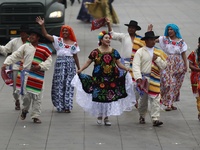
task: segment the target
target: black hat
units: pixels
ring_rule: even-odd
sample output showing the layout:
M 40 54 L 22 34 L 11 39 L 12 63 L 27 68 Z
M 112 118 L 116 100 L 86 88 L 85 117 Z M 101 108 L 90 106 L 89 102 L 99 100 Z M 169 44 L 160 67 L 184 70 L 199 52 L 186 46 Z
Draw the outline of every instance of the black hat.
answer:
M 200 38 L 199 36 L 198 41 L 200 44 Z
M 153 31 L 150 31 L 146 32 L 144 37 L 141 38 L 141 40 L 145 40 L 151 38 L 155 38 L 155 39 L 159 38 L 159 36 L 155 36 L 154 32 Z
M 136 30 L 141 30 L 141 28 L 142 27 L 138 26 L 138 22 L 133 20 L 132 20 L 128 23 L 130 24 L 123 24 L 126 26 L 135 26 L 136 28 Z
M 43 37 L 40 30 L 39 30 L 35 28 L 36 29 L 30 29 L 28 32 L 28 34 L 34 33 L 37 34 L 41 39 Z
M 19 32 L 28 32 L 29 31 L 29 27 L 28 24 L 22 24 L 20 27 Z

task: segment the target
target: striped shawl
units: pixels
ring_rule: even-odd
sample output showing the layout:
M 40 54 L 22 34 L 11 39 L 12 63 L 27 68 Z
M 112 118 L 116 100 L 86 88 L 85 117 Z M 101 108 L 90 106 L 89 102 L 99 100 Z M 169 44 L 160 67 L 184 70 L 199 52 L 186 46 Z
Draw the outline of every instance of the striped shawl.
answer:
M 156 97 L 160 92 L 160 68 L 158 67 L 154 61 L 152 61 L 151 70 L 149 82 L 149 89 L 148 94 L 153 97 Z M 155 48 L 154 49 L 154 54 L 161 58 L 162 60 L 166 60 L 167 56 L 162 50 Z
M 17 88 L 19 88 L 21 89 L 21 93 L 23 96 L 23 88 L 26 88 L 26 91 L 31 93 L 36 94 L 38 95 L 42 90 L 44 79 L 45 72 L 43 71 L 27 71 L 23 70 L 18 72 L 17 81 Z M 32 66 L 37 65 L 38 65 L 42 62 L 46 60 L 51 54 L 51 50 L 47 47 L 44 45 L 41 44 L 37 46 L 34 57 L 32 62 Z M 23 73 L 27 72 L 28 73 L 28 77 L 26 85 L 24 85 L 24 80 L 25 74 Z

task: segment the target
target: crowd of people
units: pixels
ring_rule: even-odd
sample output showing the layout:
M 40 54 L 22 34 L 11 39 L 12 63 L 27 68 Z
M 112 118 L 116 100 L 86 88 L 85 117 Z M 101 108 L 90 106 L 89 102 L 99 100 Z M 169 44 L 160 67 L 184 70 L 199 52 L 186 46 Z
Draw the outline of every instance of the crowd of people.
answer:
M 178 110 L 174 105 L 175 101 L 180 101 L 180 91 L 188 65 L 187 59 L 191 70 L 191 80 L 192 90 L 197 102 L 198 118 L 200 122 L 200 76 L 200 71 L 199 67 L 200 59 L 200 37 L 198 40 L 198 48 L 191 53 L 187 58 L 186 53 L 188 48 L 186 43 L 182 37 L 179 28 L 176 24 L 167 24 L 163 36 L 156 36 L 153 31 L 153 25 L 149 24 L 144 36 L 139 36 L 136 31 L 142 30 L 137 21 L 133 20 L 123 25 L 127 26 L 127 33 L 120 33 L 113 30 L 111 24 L 120 22 L 111 4 L 113 1 L 104 0 L 100 1 L 93 0 L 83 1 L 77 19 L 90 23 L 93 19 L 105 17 L 105 25 L 107 25 L 108 31 L 101 31 L 98 36 L 99 45 L 91 50 L 87 60 L 84 65 L 80 67 L 78 53 L 81 49 L 78 44 L 74 31 L 68 24 L 61 27 L 59 36 L 51 35 L 45 30 L 45 20 L 39 16 L 36 21 L 40 27 L 42 32 L 37 29 L 31 29 L 26 25 L 22 25 L 19 30 L 21 36 L 12 40 L 4 46 L 0 46 L 0 53 L 6 56 L 11 53 L 5 60 L 2 66 L 2 71 L 12 70 L 13 90 L 13 96 L 15 100 L 15 110 L 21 110 L 21 119 L 25 120 L 32 104 L 31 117 L 34 123 L 39 123 L 43 122 L 39 118 L 41 114 L 41 105 L 45 73 L 52 64 L 51 50 L 47 45 L 40 43 L 40 39 L 44 37 L 52 43 L 57 55 L 54 67 L 51 92 L 51 100 L 58 113 L 71 113 L 73 106 L 74 92 L 76 87 L 76 102 L 87 112 L 97 118 L 97 124 L 100 125 L 104 123 L 105 126 L 112 126 L 108 116 L 116 116 L 120 115 L 125 111 L 131 111 L 134 105 L 138 111 L 140 124 L 146 124 L 145 117 L 148 110 L 148 104 L 150 101 L 151 107 L 150 112 L 153 126 L 159 126 L 163 124 L 160 118 L 161 105 L 165 106 L 166 111 Z M 93 5 L 103 5 L 105 9 L 99 17 L 92 13 Z M 121 44 L 121 49 L 117 50 L 111 46 L 111 40 L 118 40 Z M 94 66 L 92 75 L 81 73 L 93 63 Z M 159 48 L 154 45 L 159 42 Z M 22 104 L 19 103 L 21 98 Z

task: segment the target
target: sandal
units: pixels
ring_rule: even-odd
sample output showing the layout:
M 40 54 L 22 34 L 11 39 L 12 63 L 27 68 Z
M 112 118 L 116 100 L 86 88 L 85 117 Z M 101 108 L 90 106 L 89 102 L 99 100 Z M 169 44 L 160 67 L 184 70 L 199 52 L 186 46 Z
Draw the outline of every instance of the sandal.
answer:
M 172 108 L 168 106 L 165 110 L 166 111 L 171 111 L 172 109 Z
M 145 118 L 144 118 L 141 116 L 140 115 L 139 122 L 141 124 L 145 124 L 146 122 L 145 123 Z
M 97 120 L 97 124 L 100 125 L 102 124 L 102 117 L 98 117 Z
M 20 115 L 21 120 L 25 120 L 26 116 L 28 112 L 27 110 L 22 110 L 21 117 Z
M 65 110 L 65 113 L 71 113 L 71 111 L 69 110 Z
M 137 110 L 138 107 L 138 102 L 137 100 L 135 105 L 134 105 Z
M 106 118 L 105 120 L 104 118 L 104 125 L 107 126 L 111 126 L 111 122 Z
M 34 123 L 38 124 L 42 123 L 40 119 L 38 118 L 32 118 Z
M 176 107 L 172 105 L 171 108 L 173 110 L 177 110 L 177 107 Z
M 21 101 L 17 100 L 15 102 L 15 110 L 20 110 L 20 102 Z

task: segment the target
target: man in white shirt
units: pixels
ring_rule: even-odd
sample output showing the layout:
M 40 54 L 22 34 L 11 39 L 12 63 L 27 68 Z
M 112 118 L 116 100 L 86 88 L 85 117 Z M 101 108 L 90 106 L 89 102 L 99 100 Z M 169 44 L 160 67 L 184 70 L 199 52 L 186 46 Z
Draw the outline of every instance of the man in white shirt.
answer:
M 129 20 L 131 21 L 127 24 L 123 24 L 128 27 L 127 29 L 127 33 L 123 33 L 115 32 L 111 27 L 111 26 L 110 22 L 108 18 L 106 18 L 107 26 L 108 26 L 108 30 L 111 34 L 113 40 L 117 40 L 117 41 L 121 42 L 121 48 L 119 52 L 122 58 L 121 57 L 121 61 L 125 66 L 130 68 L 130 72 L 132 76 L 133 81 L 135 84 L 134 77 L 132 70 L 132 62 L 134 58 L 134 56 L 137 50 L 142 47 L 145 46 L 145 42 L 142 40 L 141 39 L 142 37 L 135 32 L 142 30 L 141 29 L 141 28 L 138 24 L 138 22 L 134 20 Z M 153 30 L 152 29 L 152 24 L 148 25 L 147 31 Z M 136 91 L 136 100 L 140 99 L 139 98 L 139 94 L 138 96 Z M 120 69 L 120 75 L 122 75 L 124 71 L 121 71 Z M 138 105 L 137 102 L 135 106 L 137 109 Z
M 20 78 L 20 92 L 23 102 L 23 106 L 21 116 L 20 116 L 22 120 L 25 120 L 26 116 L 29 111 L 31 105 L 32 103 L 32 107 L 31 118 L 32 118 L 34 123 L 41 123 L 41 121 L 39 117 L 41 113 L 41 102 L 43 89 L 44 81 L 44 77 L 45 71 L 46 71 L 50 68 L 52 61 L 51 52 L 48 48 L 48 47 L 44 46 L 41 44 L 39 44 L 39 40 L 42 36 L 40 32 L 38 30 L 34 29 L 29 32 L 30 36 L 29 37 L 30 43 L 26 43 L 19 47 L 19 49 L 6 58 L 2 67 L 4 71 L 7 65 L 8 66 L 17 62 L 23 59 L 23 64 L 21 73 Z
M 12 53 L 17 50 L 20 46 L 27 42 L 28 36 L 27 31 L 28 33 L 29 27 L 29 26 L 25 24 L 22 24 L 19 31 L 20 33 L 20 37 L 15 38 L 10 41 L 4 46 L 1 45 L 0 48 L 0 53 L 4 55 L 5 56 L 6 56 L 10 53 Z M 19 90 L 16 90 L 16 83 L 17 75 L 20 65 L 21 61 L 17 62 L 17 63 L 10 66 L 12 68 L 10 68 L 13 72 L 12 76 L 13 78 L 13 96 L 15 100 L 15 110 L 20 110 L 19 92 Z
M 138 91 L 140 92 L 141 97 L 139 101 L 138 110 L 140 116 L 139 121 L 140 124 L 145 124 L 145 116 L 147 112 L 148 108 L 148 100 L 150 101 L 151 105 L 151 117 L 153 121 L 153 126 L 159 126 L 163 124 L 163 122 L 159 121 L 160 115 L 160 71 L 165 68 L 166 68 L 167 62 L 166 60 L 167 56 L 163 51 L 154 47 L 155 45 L 155 39 L 159 37 L 160 36 L 155 36 L 153 31 L 150 31 L 145 33 L 145 37 L 141 38 L 141 40 L 144 40 L 146 44 L 147 45 L 137 50 L 134 57 L 133 63 L 133 67 L 132 67 L 135 80 L 136 80 L 137 84 Z M 142 82 L 146 79 L 148 80 L 148 88 L 146 94 L 142 86 Z

